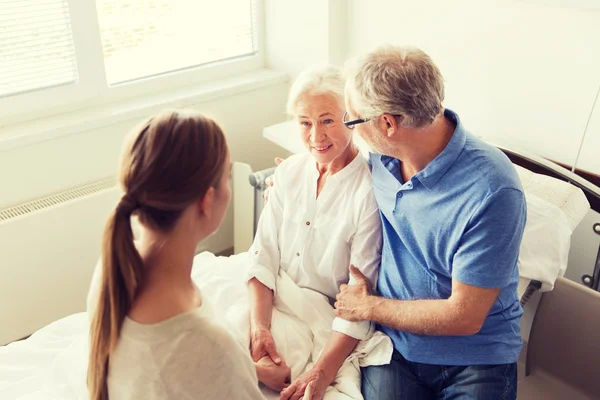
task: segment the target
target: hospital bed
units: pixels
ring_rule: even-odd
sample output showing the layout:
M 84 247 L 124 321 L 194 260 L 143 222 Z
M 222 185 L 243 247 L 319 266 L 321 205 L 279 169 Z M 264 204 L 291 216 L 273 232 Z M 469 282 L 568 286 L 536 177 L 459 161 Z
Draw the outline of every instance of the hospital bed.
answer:
M 561 277 L 564 271 L 557 267 L 558 278 L 552 285 L 554 290 L 548 290 L 548 282 L 521 276 L 519 294 L 525 309 L 524 318 L 531 322 L 524 339 L 528 342 L 525 378 L 519 384 L 519 399 L 542 398 L 590 399 L 600 394 L 599 380 L 593 375 L 600 367 L 600 341 L 595 340 L 600 329 L 600 294 L 580 283 L 571 282 Z M 82 344 L 73 339 L 87 334 L 88 315 L 79 313 L 55 322 L 41 329 L 29 338 L 0 348 L 0 399 L 75 399 L 85 388 L 85 382 L 78 378 L 86 367 L 84 360 L 65 360 L 66 355 Z M 600 212 L 600 189 L 557 165 L 537 157 L 500 147 L 510 157 L 514 164 L 521 167 L 520 176 L 527 181 L 531 192 L 543 188 L 545 182 L 540 176 L 551 177 L 566 183 L 552 187 L 557 207 L 565 206 L 564 212 L 571 213 L 575 226 L 582 209 L 593 209 Z M 264 181 L 274 170 L 254 172 L 246 165 L 236 163 L 234 167 L 234 252 L 246 251 L 251 244 L 263 203 Z M 598 287 L 600 265 L 597 259 L 591 279 L 584 282 L 592 287 Z

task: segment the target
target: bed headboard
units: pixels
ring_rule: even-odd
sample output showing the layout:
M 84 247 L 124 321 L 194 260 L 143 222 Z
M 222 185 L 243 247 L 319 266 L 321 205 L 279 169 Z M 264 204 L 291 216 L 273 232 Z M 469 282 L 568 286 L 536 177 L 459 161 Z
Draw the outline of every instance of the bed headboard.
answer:
M 600 188 L 578 175 L 560 165 L 541 157 L 501 146 L 495 145 L 506 154 L 513 163 L 536 173 L 542 174 L 566 181 L 579 188 L 583 191 L 590 204 L 591 208 L 595 211 L 600 213 Z
M 591 207 L 595 212 L 600 213 L 600 187 L 597 186 L 560 165 L 541 157 L 501 146 L 495 145 L 506 154 L 513 163 L 536 173 L 542 174 L 565 181 L 581 189 L 585 195 Z M 592 274 L 586 274 L 581 277 L 581 283 L 595 290 L 600 291 L 600 246 L 597 251 Z M 596 234 L 600 235 L 600 220 L 593 223 L 592 229 Z

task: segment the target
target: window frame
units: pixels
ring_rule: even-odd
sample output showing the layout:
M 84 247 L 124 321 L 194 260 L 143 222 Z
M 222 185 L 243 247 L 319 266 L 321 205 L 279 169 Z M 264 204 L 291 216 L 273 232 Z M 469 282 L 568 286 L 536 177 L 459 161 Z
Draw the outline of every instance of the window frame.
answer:
M 217 61 L 198 66 L 138 79 L 110 86 L 106 79 L 103 53 L 95 0 L 67 0 L 70 14 L 74 48 L 79 77 L 74 83 L 42 89 L 0 98 L 0 107 L 3 111 L 0 117 L 0 127 L 47 116 L 98 106 L 109 103 L 138 98 L 145 95 L 154 94 L 214 81 L 264 68 L 264 0 L 255 0 L 257 15 L 253 18 L 257 26 L 253 27 L 255 54 Z

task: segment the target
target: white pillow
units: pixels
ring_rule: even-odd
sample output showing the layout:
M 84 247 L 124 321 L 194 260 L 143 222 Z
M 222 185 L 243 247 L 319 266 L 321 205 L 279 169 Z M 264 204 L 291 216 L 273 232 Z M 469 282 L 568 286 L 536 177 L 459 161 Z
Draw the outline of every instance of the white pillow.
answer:
M 519 257 L 519 273 L 521 278 L 540 281 L 542 284 L 541 291 L 552 290 L 556 279 L 563 276 L 567 268 L 571 234 L 589 210 L 590 205 L 582 190 L 565 181 L 536 173 L 515 165 L 524 189 L 527 203 L 527 220 L 521 245 Z

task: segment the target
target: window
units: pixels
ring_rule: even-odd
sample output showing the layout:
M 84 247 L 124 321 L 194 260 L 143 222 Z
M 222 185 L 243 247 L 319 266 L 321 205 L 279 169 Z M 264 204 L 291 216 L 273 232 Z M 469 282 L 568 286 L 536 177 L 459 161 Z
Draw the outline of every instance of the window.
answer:
M 254 53 L 253 14 L 251 3 L 247 0 L 116 0 L 96 0 L 107 82 L 111 84 L 115 84 L 198 66 L 212 62 Z
M 76 81 L 78 77 L 74 48 L 71 32 L 70 19 L 67 0 L 18 0 L 8 1 L 0 2 L 0 96 L 3 97 L 40 89 L 72 83 Z
M 0 107 L 3 111 L 0 126 L 25 119 L 128 98 L 203 82 L 257 68 L 263 65 L 258 46 L 258 6 L 259 0 L 0 0 Z

